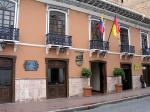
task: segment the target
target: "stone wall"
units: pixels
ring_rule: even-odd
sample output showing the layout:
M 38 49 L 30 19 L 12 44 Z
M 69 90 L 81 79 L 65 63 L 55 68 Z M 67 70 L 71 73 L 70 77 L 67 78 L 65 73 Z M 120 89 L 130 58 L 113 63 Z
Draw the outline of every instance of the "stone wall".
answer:
M 39 100 L 45 98 L 46 98 L 46 79 L 32 79 L 34 80 L 30 79 L 22 80 L 23 79 L 18 79 L 16 80 L 15 81 L 15 100 L 16 102 L 20 101 L 33 100 Z
M 132 79 L 133 89 L 140 88 L 141 88 L 140 76 L 132 76 Z
M 107 92 L 110 93 L 115 91 L 115 84 L 119 83 L 118 82 L 117 78 L 115 77 L 110 76 L 110 78 L 108 75 L 107 80 Z M 120 80 L 121 80 L 121 79 L 120 78 Z
M 83 87 L 87 86 L 88 84 L 88 79 L 86 78 L 70 78 L 69 81 L 69 96 L 82 96 L 83 91 Z

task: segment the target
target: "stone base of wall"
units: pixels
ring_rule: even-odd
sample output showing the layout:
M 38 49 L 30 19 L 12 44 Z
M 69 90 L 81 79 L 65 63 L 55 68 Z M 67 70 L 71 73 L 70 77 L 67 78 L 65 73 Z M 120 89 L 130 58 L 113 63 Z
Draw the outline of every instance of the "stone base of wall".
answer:
M 86 78 L 70 78 L 69 81 L 69 96 L 82 96 L 83 92 L 83 87 L 87 86 L 88 84 L 88 79 Z
M 107 92 L 114 92 L 115 90 L 115 84 L 117 84 L 117 78 L 115 77 L 107 77 Z M 133 89 L 140 88 L 141 88 L 140 76 L 132 76 L 132 83 Z M 121 79 L 120 77 L 120 81 L 121 83 Z
M 133 89 L 140 88 L 141 88 L 140 76 L 132 76 L 132 79 Z
M 16 102 L 21 101 L 33 100 L 37 101 L 35 100 L 40 100 L 44 98 L 45 100 L 46 96 L 46 79 L 37 79 L 29 80 L 31 79 L 23 80 L 17 79 L 15 82 L 15 100 Z
M 118 81 L 117 77 L 107 77 L 107 91 L 108 93 L 116 91 L 115 90 L 115 84 L 119 83 L 118 82 Z M 121 82 L 121 77 L 120 80 Z

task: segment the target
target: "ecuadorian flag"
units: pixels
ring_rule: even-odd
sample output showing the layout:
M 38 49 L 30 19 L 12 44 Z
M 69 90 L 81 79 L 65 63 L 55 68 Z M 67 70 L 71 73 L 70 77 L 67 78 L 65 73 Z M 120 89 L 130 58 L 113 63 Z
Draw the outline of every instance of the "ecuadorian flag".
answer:
M 104 33 L 104 23 L 102 18 L 101 18 L 98 24 L 98 28 L 100 33 Z
M 117 17 L 115 16 L 113 25 L 112 29 L 112 33 L 114 37 L 117 37 L 120 32 L 120 27 L 119 26 Z

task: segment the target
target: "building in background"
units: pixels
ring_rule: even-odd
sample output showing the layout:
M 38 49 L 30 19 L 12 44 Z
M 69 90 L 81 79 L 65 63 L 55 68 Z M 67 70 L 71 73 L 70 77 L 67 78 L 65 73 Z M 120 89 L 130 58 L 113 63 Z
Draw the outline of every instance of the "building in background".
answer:
M 77 96 L 82 94 L 83 89 L 88 83 L 88 79 L 81 77 L 81 71 L 84 66 L 92 70 L 92 75 L 90 82 L 94 92 L 100 93 L 113 92 L 115 89 L 115 84 L 117 83 L 117 79 L 113 75 L 114 68 L 121 67 L 125 70 L 125 78 L 120 79 L 123 85 L 123 90 L 141 88 L 140 77 L 143 73 L 147 86 L 150 86 L 150 79 L 149 75 L 150 69 L 150 54 L 149 43 L 150 19 L 143 15 L 135 12 L 126 8 L 106 1 L 96 0 L 0 0 L 0 75 L 0 102 L 7 102 L 44 99 Z M 120 28 L 120 32 L 119 39 L 115 38 L 110 34 L 113 21 L 115 16 L 117 16 Z M 100 21 L 101 16 L 104 20 L 104 33 L 99 32 L 97 25 Z

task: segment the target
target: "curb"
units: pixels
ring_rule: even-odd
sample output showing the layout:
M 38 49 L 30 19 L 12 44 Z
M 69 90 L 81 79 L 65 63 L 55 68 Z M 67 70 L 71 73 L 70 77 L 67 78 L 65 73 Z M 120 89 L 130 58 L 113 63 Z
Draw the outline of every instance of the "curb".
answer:
M 91 104 L 83 106 L 75 107 L 71 108 L 61 109 L 50 111 L 47 112 L 70 112 L 79 111 L 93 109 L 100 106 L 107 104 L 117 103 L 130 100 L 141 98 L 145 97 L 150 96 L 150 92 L 149 94 L 138 95 L 136 96 L 132 96 L 124 98 L 118 100 L 114 100 L 106 102 Z

